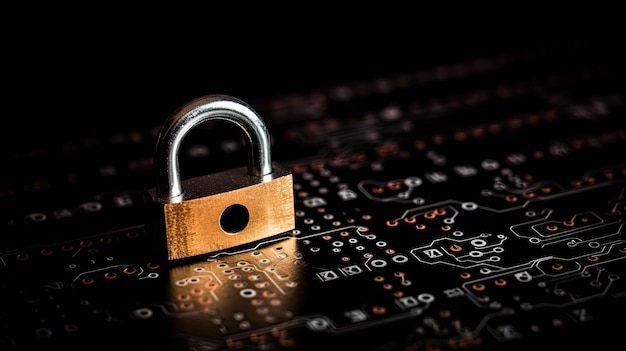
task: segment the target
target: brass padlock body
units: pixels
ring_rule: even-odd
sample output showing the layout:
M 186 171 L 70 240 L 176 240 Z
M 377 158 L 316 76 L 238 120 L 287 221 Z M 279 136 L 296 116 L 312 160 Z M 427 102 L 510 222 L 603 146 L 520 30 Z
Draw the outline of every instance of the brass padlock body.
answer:
M 180 202 L 159 204 L 155 190 L 150 190 L 151 202 L 161 207 L 154 229 L 165 231 L 157 234 L 166 239 L 167 256 L 169 260 L 176 260 L 213 252 L 250 243 L 291 230 L 296 226 L 293 210 L 294 199 L 293 190 L 293 179 L 290 171 L 273 162 L 273 173 L 270 180 L 267 176 L 250 176 L 246 167 L 237 168 L 193 178 L 183 181 L 185 192 Z M 244 228 L 237 232 L 226 231 L 222 226 L 222 215 L 231 205 L 243 205 L 248 213 L 248 218 L 242 218 Z

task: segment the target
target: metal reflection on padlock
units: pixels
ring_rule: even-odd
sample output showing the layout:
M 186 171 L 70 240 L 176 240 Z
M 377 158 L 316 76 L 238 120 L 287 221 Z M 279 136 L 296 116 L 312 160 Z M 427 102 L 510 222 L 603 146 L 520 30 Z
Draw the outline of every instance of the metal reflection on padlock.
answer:
M 165 243 L 168 260 L 182 259 L 246 244 L 289 231 L 295 227 L 293 180 L 290 171 L 271 161 L 270 139 L 265 123 L 253 109 L 241 100 L 225 95 L 211 95 L 191 101 L 180 108 L 165 121 L 158 134 L 155 158 L 155 169 L 157 173 L 156 188 L 147 191 L 150 201 L 159 209 L 154 212 L 156 235 Z M 185 180 L 181 180 L 178 159 L 179 148 L 183 139 L 194 127 L 208 120 L 222 120 L 235 123 L 244 133 L 248 151 L 248 165 L 242 167 Z

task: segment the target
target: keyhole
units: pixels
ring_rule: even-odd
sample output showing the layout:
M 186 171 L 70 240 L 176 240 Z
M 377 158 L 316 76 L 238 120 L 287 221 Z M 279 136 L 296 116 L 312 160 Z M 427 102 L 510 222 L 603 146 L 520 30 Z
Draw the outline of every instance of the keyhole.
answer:
M 247 209 L 244 205 L 238 204 L 233 204 L 226 208 L 223 212 L 220 218 L 220 223 L 221 227 L 225 232 L 235 234 L 241 231 L 248 225 L 249 219 L 249 213 Z

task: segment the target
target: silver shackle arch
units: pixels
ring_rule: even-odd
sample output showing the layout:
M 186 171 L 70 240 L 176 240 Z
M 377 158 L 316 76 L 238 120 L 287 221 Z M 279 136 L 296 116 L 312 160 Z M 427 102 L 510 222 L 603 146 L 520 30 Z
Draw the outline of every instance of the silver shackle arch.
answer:
M 258 114 L 246 103 L 236 98 L 226 95 L 208 95 L 194 100 L 184 105 L 177 110 L 165 121 L 160 130 L 157 138 L 155 158 L 155 167 L 157 174 L 156 194 L 159 201 L 163 203 L 175 202 L 184 194 L 179 170 L 178 153 L 182 141 L 189 131 L 198 125 L 209 120 L 225 120 L 237 124 L 244 132 L 248 151 L 248 174 L 252 176 L 265 176 L 272 173 L 270 136 L 265 124 Z

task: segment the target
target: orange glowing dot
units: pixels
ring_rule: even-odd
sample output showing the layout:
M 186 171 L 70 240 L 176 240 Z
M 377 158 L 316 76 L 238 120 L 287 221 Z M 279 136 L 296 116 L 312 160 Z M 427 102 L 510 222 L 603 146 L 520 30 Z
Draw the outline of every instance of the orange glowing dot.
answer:
M 140 235 L 141 234 L 137 231 L 132 231 L 134 232 L 127 232 L 126 235 L 127 238 L 134 239 L 138 238 Z
M 317 209 L 317 212 L 320 213 L 324 213 L 326 212 L 326 208 L 322 207 L 321 207 Z
M 112 238 L 110 237 L 104 237 L 99 239 L 99 242 L 103 244 L 108 244 L 112 242 Z
M 96 281 L 94 279 L 90 277 L 85 277 L 87 278 L 83 278 L 81 281 L 83 284 L 88 285 L 92 284 Z
M 575 224 L 573 220 L 566 220 L 562 222 L 564 224 L 562 225 L 569 226 L 574 226 L 574 224 Z
M 486 288 L 484 284 L 478 283 L 476 283 L 472 285 L 472 289 L 476 291 L 482 291 Z
M 381 282 L 385 280 L 383 276 L 376 276 L 375 278 L 374 276 L 374 281 L 379 282 Z
M 321 237 L 323 238 L 322 239 L 327 241 L 332 239 L 332 236 L 330 235 L 325 235 Z
M 178 294 L 177 296 L 177 300 L 182 301 L 187 301 L 191 299 L 190 295 L 186 294 Z
M 104 275 L 105 278 L 108 279 L 113 279 L 117 277 L 117 274 L 113 272 L 106 272 Z
M 90 247 L 92 244 L 92 242 L 88 240 L 84 240 L 80 242 L 80 246 L 83 247 Z
M 558 226 L 554 225 L 547 225 L 546 228 L 548 231 L 554 232 L 552 231 L 557 231 L 559 229 Z
M 380 194 L 384 192 L 384 188 L 380 187 L 375 187 L 371 189 L 374 194 Z
M 599 260 L 599 258 L 597 256 L 593 255 L 589 256 L 586 258 L 591 262 L 595 262 Z
M 428 219 L 432 219 L 435 218 L 436 215 L 434 211 L 432 212 L 426 212 L 424 215 L 424 217 Z
M 471 278 L 471 274 L 467 272 L 464 272 L 460 274 L 460 277 L 464 279 L 468 279 Z
M 552 189 L 549 187 L 542 187 L 540 190 L 542 193 L 547 194 L 552 192 Z
M 479 127 L 475 128 L 471 131 L 473 137 L 475 138 L 479 138 L 483 136 L 485 132 L 486 131 L 482 128 Z
M 466 133 L 459 131 L 454 134 L 454 140 L 458 142 L 460 142 L 465 141 L 467 137 Z
M 416 218 L 414 217 L 406 217 L 405 216 L 404 221 L 407 223 L 411 224 L 416 222 Z
M 373 217 L 370 215 L 366 215 L 368 214 L 364 215 L 361 217 L 365 220 L 369 220 Z M 369 230 L 369 228 L 363 227 L 363 231 L 365 231 Z
M 342 256 L 344 257 L 341 257 L 341 261 L 346 262 L 350 261 L 350 257 L 346 256 Z
M 594 177 L 589 177 L 585 180 L 590 184 L 595 184 L 596 182 L 596 178 Z
M 244 345 L 242 340 L 238 340 L 228 339 L 226 341 L 226 345 L 227 345 L 229 349 L 234 350 L 238 349 L 243 348 Z
M 308 197 L 309 193 L 308 195 L 308 192 L 300 191 L 302 192 L 298 192 L 298 197 L 300 198 L 304 198 Z
M 183 310 L 192 310 L 194 308 L 194 304 L 191 302 L 181 302 L 179 305 L 180 309 Z
M 459 245 L 455 244 L 451 246 L 450 245 L 450 250 L 455 252 L 459 252 L 462 251 L 462 247 Z
M 340 231 L 340 236 L 345 237 L 349 236 L 351 234 L 347 231 L 342 231 L 341 233 Z
M 367 157 L 365 153 L 355 153 L 355 154 L 351 156 L 351 159 L 355 161 L 363 161 L 367 159 Z
M 201 295 L 205 292 L 202 289 L 198 288 L 193 288 L 190 290 L 190 294 L 196 296 Z
M 435 215 L 444 215 L 448 212 L 446 210 L 442 208 L 443 209 L 437 209 L 434 211 Z
M 518 201 L 518 200 L 517 196 L 509 194 L 505 196 L 505 200 L 508 202 L 514 202 Z
M 509 128 L 514 129 L 519 129 L 522 125 L 522 121 L 518 119 L 514 119 L 509 122 Z
M 523 191 L 522 196 L 527 199 L 531 199 L 536 197 L 536 194 L 533 192 L 524 192 Z
M 50 249 L 42 249 L 41 251 L 40 249 L 40 254 L 45 255 L 43 256 L 48 256 L 52 254 L 54 252 Z
M 451 226 L 447 225 L 445 225 L 441 227 L 442 231 L 449 231 L 451 230 Z
M 451 314 L 450 310 L 440 310 L 438 313 L 439 317 L 444 318 L 448 318 L 452 315 Z
M 274 337 L 278 337 L 282 335 L 286 335 L 286 330 L 279 328 L 273 327 L 270 332 Z
M 497 286 L 503 286 L 507 285 L 507 281 L 504 279 L 499 278 L 494 281 L 494 284 Z
M 556 271 L 559 271 L 563 269 L 563 265 L 558 263 L 556 263 L 552 265 L 551 268 Z
M 373 306 L 372 309 L 372 311 L 374 314 L 381 315 L 386 313 L 386 307 L 382 306 Z
M 137 273 L 137 268 L 133 267 L 127 267 L 125 268 L 121 271 L 125 273 L 123 274 L 133 274 Z
M 404 293 L 401 291 L 396 291 L 392 294 L 395 298 L 399 298 L 404 296 Z
M 388 220 L 387 222 L 386 220 L 386 225 L 390 227 L 395 227 L 399 225 L 397 224 L 399 224 L 397 220 Z
M 212 299 L 211 297 L 204 295 L 206 296 L 201 296 L 198 298 L 198 302 L 203 305 L 209 305 L 214 303 L 213 297 Z
M 398 151 L 398 145 L 396 144 L 386 144 L 376 148 L 376 151 L 377 155 L 382 156 L 387 155 Z
M 497 134 L 501 132 L 502 127 L 501 125 L 497 123 L 492 123 L 494 124 L 490 124 L 487 129 L 488 129 L 489 132 L 493 134 Z
M 422 224 L 417 224 L 415 227 L 417 228 L 415 229 L 422 230 L 426 229 L 426 225 Z
M 393 288 L 392 284 L 384 284 L 383 287 L 383 289 L 387 290 L 391 290 Z
M 311 169 L 315 170 L 319 170 L 324 168 L 325 166 L 326 165 L 322 162 L 311 163 Z
M 393 249 L 387 249 L 386 248 L 385 253 L 390 255 L 395 254 L 395 250 Z
M 387 187 L 392 190 L 399 190 L 401 188 L 401 184 L 396 182 L 391 182 L 387 184 Z
M 585 217 L 583 217 L 582 219 L 581 217 L 581 222 L 586 223 L 590 220 L 589 219 Z
M 262 296 L 266 298 L 273 298 L 277 295 L 275 291 L 268 290 L 264 290 L 266 291 L 263 291 Z

